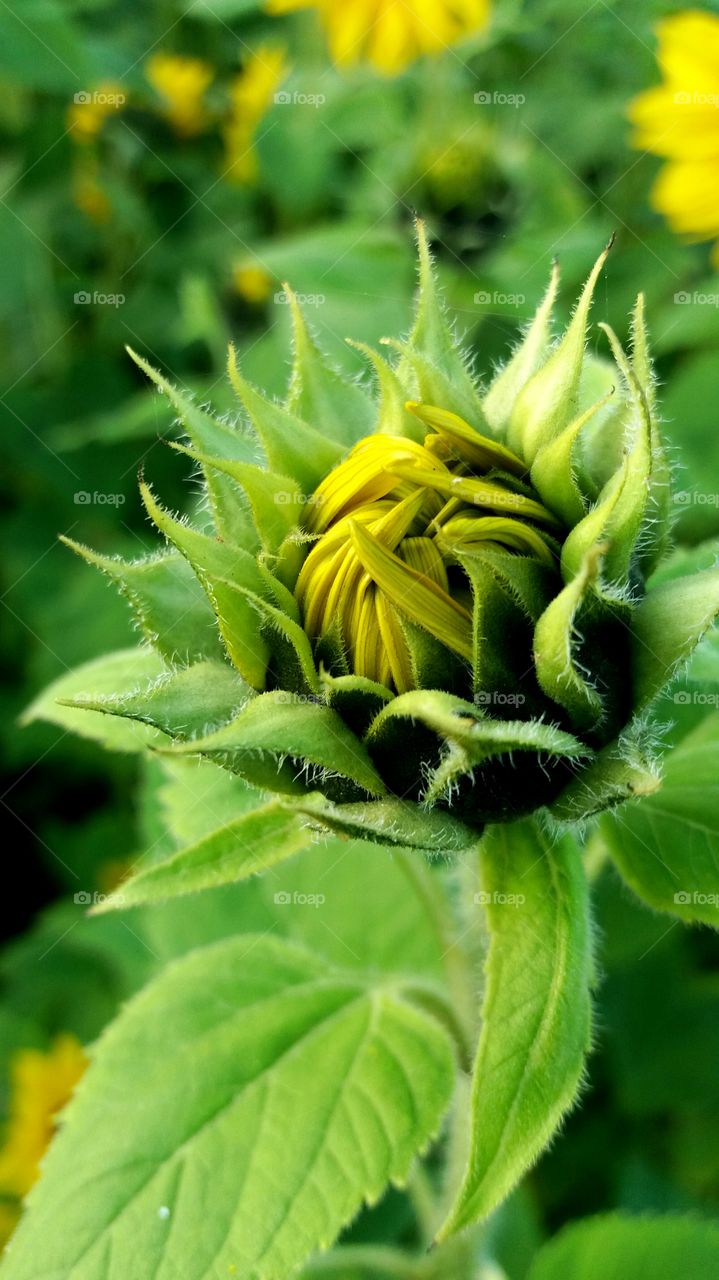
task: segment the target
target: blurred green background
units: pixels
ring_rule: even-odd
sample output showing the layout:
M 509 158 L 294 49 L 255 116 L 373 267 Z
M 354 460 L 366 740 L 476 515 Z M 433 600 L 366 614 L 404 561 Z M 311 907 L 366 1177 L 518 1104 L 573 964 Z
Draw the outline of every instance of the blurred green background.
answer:
M 657 80 L 653 24 L 681 7 L 649 0 L 630 10 L 618 0 L 496 0 L 489 29 L 390 78 L 365 63 L 337 70 L 313 10 L 274 18 L 247 0 L 28 0 L 0 7 L 0 329 L 2 445 L 2 801 L 9 854 L 0 963 L 0 1103 L 7 1098 L 7 1063 L 20 1045 L 44 1045 L 60 1030 L 91 1041 L 123 999 L 167 954 L 157 930 L 120 917 L 88 922 L 73 895 L 106 889 L 138 847 L 148 815 L 138 803 L 136 758 L 106 755 L 52 726 L 18 727 L 18 716 L 42 685 L 81 661 L 134 640 L 126 611 L 109 584 L 57 543 L 58 532 L 127 558 L 155 545 L 136 493 L 140 469 L 160 485 L 168 505 L 187 510 L 196 493 L 187 469 L 162 440 L 174 437 L 172 413 L 124 353 L 128 343 L 201 401 L 235 412 L 223 372 L 227 342 L 234 341 L 248 376 L 279 394 L 288 376 L 289 320 L 283 281 L 303 297 L 309 319 L 337 363 L 360 374 L 363 360 L 344 338 L 372 342 L 407 329 L 415 278 L 412 220 L 416 211 L 426 219 L 449 302 L 485 369 L 502 358 L 543 291 L 554 255 L 562 265 L 565 309 L 610 233 L 617 239 L 594 309 L 624 337 L 636 290 L 645 289 L 672 454 L 681 453 L 677 538 L 688 546 L 718 535 L 719 278 L 710 265 L 710 246 L 682 244 L 650 208 L 649 191 L 659 163 L 632 150 L 626 110 L 633 96 Z M 524 1274 L 520 1246 L 575 1215 L 610 1207 L 715 1209 L 719 1198 L 719 971 L 712 941 L 645 912 L 603 871 L 598 882 L 603 974 L 591 1091 L 535 1174 L 512 1222 L 513 1277 Z

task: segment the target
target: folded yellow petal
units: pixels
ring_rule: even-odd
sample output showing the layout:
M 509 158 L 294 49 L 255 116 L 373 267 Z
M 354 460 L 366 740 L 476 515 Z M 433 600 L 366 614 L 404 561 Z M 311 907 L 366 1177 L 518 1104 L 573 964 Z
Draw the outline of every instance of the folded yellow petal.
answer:
M 468 660 L 472 659 L 472 616 L 432 581 L 413 569 L 397 556 L 388 550 L 366 530 L 352 522 L 351 531 L 354 548 L 367 573 L 378 587 L 383 591 L 402 614 L 434 636 L 451 650 Z
M 450 447 L 450 455 L 486 470 L 496 469 L 520 476 L 526 475 L 527 467 L 521 458 L 503 445 L 479 433 L 457 414 L 435 406 L 408 401 L 405 407 L 433 430 Z M 431 440 L 426 443 L 431 447 Z

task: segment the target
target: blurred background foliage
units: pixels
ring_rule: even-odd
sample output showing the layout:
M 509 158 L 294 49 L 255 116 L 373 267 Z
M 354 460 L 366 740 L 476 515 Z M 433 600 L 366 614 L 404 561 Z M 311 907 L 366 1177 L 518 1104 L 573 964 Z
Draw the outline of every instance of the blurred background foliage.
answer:
M 56 726 L 16 727 L 19 714 L 43 685 L 77 663 L 133 640 L 127 613 L 108 583 L 56 543 L 58 532 L 129 558 L 154 543 L 137 500 L 137 471 L 144 470 L 181 509 L 194 501 L 185 466 L 162 442 L 174 432 L 171 413 L 124 353 L 129 343 L 198 398 L 234 413 L 223 365 L 232 339 L 248 376 L 279 394 L 288 379 L 289 319 L 283 281 L 300 293 L 318 336 L 339 365 L 360 373 L 363 361 L 345 337 L 372 343 L 407 329 L 414 285 L 413 214 L 426 218 L 449 301 L 485 368 L 502 358 L 545 286 L 552 256 L 562 262 L 565 308 L 609 234 L 617 239 L 594 311 L 626 337 L 626 317 L 638 287 L 646 290 L 669 441 L 682 454 L 676 538 L 688 548 L 719 535 L 718 474 L 719 284 L 708 246 L 682 243 L 649 207 L 656 160 L 633 151 L 626 110 L 633 96 L 657 80 L 653 24 L 681 6 L 650 0 L 629 10 L 617 0 L 496 0 L 489 28 L 390 77 L 362 62 L 338 70 L 313 10 L 272 17 L 251 0 L 26 0 L 0 7 L 0 214 L 2 415 L 3 805 L 13 888 L 5 894 L 4 946 L 0 956 L 0 1105 L 7 1109 L 10 1063 L 20 1047 L 46 1048 L 60 1032 L 91 1042 L 119 1005 L 174 950 L 237 928 L 238 893 L 219 890 L 195 904 L 91 920 L 84 915 L 86 895 L 109 890 L 137 848 L 162 837 L 156 776 L 144 775 L 138 812 L 136 757 L 104 754 Z M 513 1280 L 523 1276 L 537 1239 L 569 1218 L 607 1208 L 713 1210 L 719 1200 L 719 970 L 708 931 L 686 931 L 638 906 L 603 865 L 599 850 L 596 870 L 603 969 L 591 1090 L 562 1137 L 496 1222 L 498 1256 Z M 411 1214 L 391 1199 L 353 1227 L 352 1238 L 412 1238 Z

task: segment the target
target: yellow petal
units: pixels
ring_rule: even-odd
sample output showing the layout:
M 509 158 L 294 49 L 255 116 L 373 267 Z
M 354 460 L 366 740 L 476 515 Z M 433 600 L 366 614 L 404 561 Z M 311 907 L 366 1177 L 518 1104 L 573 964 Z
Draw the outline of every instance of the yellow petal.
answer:
M 472 657 L 472 628 L 471 615 L 433 582 L 407 565 L 397 556 L 383 547 L 375 538 L 358 524 L 352 522 L 351 528 L 354 547 L 366 571 L 381 590 L 385 593 L 400 612 L 433 635 L 450 649 L 469 661 Z
M 433 487 L 447 496 L 460 498 L 466 503 L 536 520 L 552 526 L 558 526 L 559 522 L 553 514 L 535 500 L 491 482 L 463 476 L 454 476 L 449 472 L 430 472 L 420 468 L 398 464 L 394 469 L 396 474 L 406 479 L 414 479 L 417 484 Z
M 418 537 L 414 538 L 405 538 L 399 546 L 398 554 L 412 569 L 435 582 L 442 590 L 449 594 L 449 585 L 446 569 L 440 553 L 435 542 L 428 537 Z
M 377 591 L 375 597 L 376 612 L 384 651 L 391 673 L 391 678 L 398 693 L 406 692 L 415 687 L 408 646 L 394 608 L 381 591 Z
M 701 238 L 719 234 L 719 165 L 712 162 L 693 161 L 685 163 L 671 162 L 662 168 L 652 191 L 652 205 L 667 218 L 677 233 L 695 235 Z
M 479 433 L 457 414 L 436 406 L 407 401 L 405 407 L 451 445 L 455 457 L 485 470 L 498 469 L 520 476 L 526 475 L 527 467 L 521 458 L 501 444 Z
M 478 518 L 474 516 L 458 516 L 447 522 L 437 534 L 438 543 L 443 549 L 470 552 L 489 542 L 496 542 L 522 554 L 532 556 L 549 567 L 555 567 L 556 561 L 552 551 L 539 531 L 519 521 L 501 517 Z

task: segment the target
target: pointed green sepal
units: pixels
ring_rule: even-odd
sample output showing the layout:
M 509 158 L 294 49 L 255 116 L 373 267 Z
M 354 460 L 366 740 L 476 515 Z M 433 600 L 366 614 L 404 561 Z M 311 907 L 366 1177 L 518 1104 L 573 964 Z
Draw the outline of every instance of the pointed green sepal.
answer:
M 282 287 L 289 301 L 293 327 L 293 366 L 287 404 L 288 410 L 306 422 L 320 429 L 324 435 L 348 449 L 373 429 L 376 413 L 373 401 L 358 383 L 340 375 L 332 366 L 311 335 L 295 294 L 287 284 Z
M 297 483 L 288 477 L 279 475 L 253 464 L 224 459 L 173 442 L 172 448 L 198 461 L 207 469 L 219 471 L 235 480 L 247 496 L 263 549 L 271 554 L 276 553 L 284 540 L 300 523 L 304 509 L 303 496 Z
M 119 557 L 104 556 L 63 535 L 60 540 L 89 564 L 104 572 L 128 602 L 134 621 L 145 639 L 169 663 L 187 663 L 202 658 L 222 658 L 224 654 L 212 608 L 191 566 L 183 556 L 176 552 L 159 553 L 137 561 L 127 561 Z
M 306 494 L 311 494 L 324 477 L 340 459 L 344 451 L 343 446 L 280 405 L 267 398 L 243 377 L 238 367 L 236 353 L 231 346 L 228 367 L 230 380 L 264 448 L 270 469 L 278 473 L 291 475 Z
M 239 773 L 254 785 L 297 794 L 314 789 L 320 779 L 325 789 L 339 799 L 355 799 L 360 791 L 373 796 L 383 796 L 385 788 L 364 747 L 335 711 L 321 703 L 280 691 L 260 695 L 247 705 L 233 721 L 215 732 L 175 748 L 178 752 L 197 753 Z
M 537 370 L 519 392 L 511 413 L 507 435 L 507 444 L 528 462 L 532 463 L 540 448 L 558 435 L 576 414 L 585 348 L 588 317 L 597 280 L 606 260 L 610 246 L 607 246 L 596 262 L 564 335 L 543 366 Z
M 589 731 L 597 728 L 604 714 L 604 707 L 598 690 L 585 675 L 578 654 L 582 615 L 586 612 L 589 593 L 600 572 L 602 547 L 596 546 L 587 554 L 580 570 L 569 584 L 554 598 L 537 623 L 534 639 L 534 662 L 538 681 L 545 694 L 568 712 L 571 722 L 581 731 Z
M 183 740 L 207 733 L 232 719 L 240 709 L 255 693 L 229 664 L 209 661 L 161 674 L 156 680 L 127 692 L 91 697 L 78 697 L 64 700 L 66 705 L 87 709 L 152 725 L 171 737 Z
M 495 375 L 483 400 L 483 409 L 487 421 L 500 438 L 504 436 L 518 395 L 522 388 L 542 365 L 549 354 L 550 340 L 550 323 L 559 285 L 559 266 L 556 260 L 553 264 L 548 289 L 521 341 L 505 366 Z
M 241 587 L 262 595 L 264 586 L 255 558 L 246 551 L 215 540 L 193 529 L 184 521 L 176 519 L 156 502 L 149 487 L 143 483 L 140 491 L 148 513 L 157 526 L 188 560 L 206 592 L 216 616 L 220 631 L 232 661 L 248 684 L 257 689 L 264 689 L 269 655 L 269 649 L 261 633 L 261 619 Z

